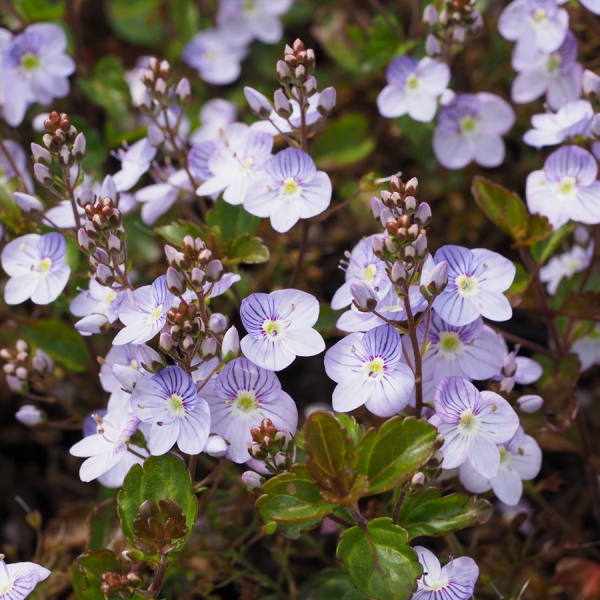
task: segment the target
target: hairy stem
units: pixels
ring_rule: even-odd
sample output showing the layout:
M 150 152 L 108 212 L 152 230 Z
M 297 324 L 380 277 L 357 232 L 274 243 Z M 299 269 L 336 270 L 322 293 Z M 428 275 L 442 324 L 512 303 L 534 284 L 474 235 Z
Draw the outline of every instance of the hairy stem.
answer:
M 415 391 L 416 397 L 415 414 L 417 418 L 421 417 L 423 405 L 422 374 L 422 358 L 417 336 L 416 325 L 411 306 L 407 287 L 404 299 L 404 303 L 408 324 L 408 332 L 410 337 L 413 350 L 415 367 Z

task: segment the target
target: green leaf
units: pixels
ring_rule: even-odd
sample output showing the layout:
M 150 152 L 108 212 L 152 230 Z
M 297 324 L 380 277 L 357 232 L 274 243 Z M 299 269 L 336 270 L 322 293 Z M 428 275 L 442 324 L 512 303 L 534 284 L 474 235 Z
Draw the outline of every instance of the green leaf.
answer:
M 314 483 L 308 471 L 304 465 L 293 465 L 292 472 L 279 475 L 267 481 L 262 488 L 263 495 L 258 498 L 256 505 L 265 524 L 265 529 L 272 534 L 275 525 L 279 526 L 280 531 L 288 537 L 295 539 L 299 537 L 301 533 L 319 524 L 323 517 L 332 513 L 338 504 L 323 501 L 320 490 Z
M 356 593 L 350 582 L 348 577 L 342 570 L 335 568 L 329 568 L 322 571 L 317 575 L 310 578 L 307 582 L 303 584 L 299 591 L 299 596 L 298 600 L 329 600 L 342 598 L 346 593 L 351 591 Z
M 183 45 L 189 41 L 200 29 L 200 14 L 194 0 L 172 0 L 169 11 L 171 19 L 177 31 L 177 41 Z
M 222 262 L 226 266 L 230 266 L 242 263 L 245 264 L 258 264 L 267 262 L 270 256 L 268 248 L 263 243 L 262 239 L 258 237 L 252 237 L 247 233 L 243 233 L 231 241 L 228 248 L 227 259 Z
M 415 48 L 420 43 L 418 39 L 404 41 L 400 40 L 397 34 L 382 15 L 376 15 L 373 20 L 373 26 L 369 31 L 369 41 L 363 48 L 363 61 L 362 68 L 364 72 L 369 73 L 376 71 L 383 71 L 393 58 L 406 54 Z M 402 30 L 402 25 L 391 15 L 391 20 L 395 25 L 397 30 Z
M 109 546 L 117 536 L 121 534 L 120 530 L 116 499 L 109 499 L 106 501 L 102 502 L 94 508 L 89 517 L 90 537 L 88 545 L 88 551 L 96 551 Z
M 78 600 L 105 600 L 106 597 L 101 590 L 102 578 L 103 573 L 120 571 L 122 568 L 113 552 L 106 549 L 95 552 L 89 552 L 78 557 L 73 564 L 71 569 L 73 584 L 75 595 Z
M 44 351 L 58 363 L 70 370 L 77 372 L 84 372 L 89 361 L 89 354 L 83 338 L 75 328 L 57 319 L 41 319 L 32 323 L 22 325 L 21 336 L 31 345 Z
M 403 419 L 399 417 L 393 417 L 384 423 L 378 432 L 370 429 L 356 447 L 358 455 L 357 471 L 368 478 L 370 482 L 369 493 L 379 493 L 390 489 L 412 477 L 430 458 L 435 450 L 436 428 L 424 421 L 409 417 Z
M 244 209 L 242 205 L 232 205 L 219 198 L 212 209 L 207 213 L 206 223 L 208 227 L 217 226 L 219 230 L 219 234 L 222 239 L 228 243 L 244 233 L 253 236 L 260 221 L 260 218 L 250 214 Z
M 197 519 L 198 503 L 193 490 L 188 470 L 184 463 L 177 457 L 170 455 L 152 456 L 145 460 L 143 467 L 139 464 L 132 467 L 126 477 L 122 489 L 117 498 L 119 515 L 123 532 L 133 546 L 136 536 L 134 526 L 134 521 L 138 516 L 138 512 L 141 505 L 145 500 L 151 500 L 158 504 L 160 500 L 174 500 L 179 506 L 185 516 L 187 531 L 186 540 L 189 536 Z
M 15 7 L 25 20 L 32 23 L 37 22 L 42 22 L 55 21 L 64 16 L 66 7 L 66 1 L 62 0 L 50 2 L 47 0 L 11 0 L 15 3 Z
M 557 248 L 561 245 L 562 241 L 576 229 L 576 223 L 567 223 L 557 230 L 547 239 L 532 245 L 531 250 L 532 255 L 538 264 L 544 265 Z
M 389 516 L 371 520 L 364 529 L 356 526 L 343 532 L 337 550 L 337 555 L 354 586 L 364 595 L 375 600 L 408 600 L 417 587 L 416 580 L 422 575 L 422 569 L 415 551 L 407 544 L 408 538 L 407 532 L 399 526 L 393 524 Z
M 359 424 L 354 417 L 346 413 L 336 413 L 335 417 L 338 421 L 346 430 L 348 435 L 356 446 L 363 436 L 365 432 L 364 426 Z
M 163 37 L 164 29 L 163 25 L 164 21 L 160 11 L 163 0 L 110 0 L 108 7 L 108 14 L 110 25 L 118 36 L 130 43 L 148 46 L 160 43 Z
M 453 494 L 441 498 L 439 490 L 433 488 L 428 488 L 423 490 L 408 492 L 400 511 L 398 524 L 406 530 L 410 540 L 418 536 L 442 536 L 457 530 L 480 524 L 484 524 L 491 518 L 493 511 L 491 504 L 487 500 L 458 494 Z
M 170 224 L 154 228 L 154 231 L 160 235 L 172 245 L 176 247 L 180 247 L 185 236 L 189 235 L 193 238 L 199 237 L 203 238 L 203 231 L 196 225 L 180 219 L 170 223 Z

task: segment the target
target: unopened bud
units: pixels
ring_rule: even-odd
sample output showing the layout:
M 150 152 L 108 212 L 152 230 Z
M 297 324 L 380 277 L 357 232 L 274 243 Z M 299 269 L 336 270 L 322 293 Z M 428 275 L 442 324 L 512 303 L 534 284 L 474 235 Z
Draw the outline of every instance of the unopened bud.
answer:
M 60 166 L 67 167 L 71 167 L 74 163 L 75 160 L 73 154 L 69 150 L 66 145 L 61 148 L 58 157 L 58 162 Z
M 277 69 L 276 67 L 277 76 L 281 84 L 286 85 L 292 82 L 292 74 L 290 69 L 284 61 L 280 60 L 277 63 Z
M 148 127 L 147 133 L 149 142 L 151 146 L 157 148 L 161 147 L 165 140 L 164 132 L 157 126 L 151 123 Z
M 371 237 L 371 239 L 372 249 L 374 253 L 374 254 L 379 255 L 383 252 L 384 247 L 384 243 L 382 237 L 378 235 Z
M 75 139 L 73 146 L 73 154 L 74 158 L 77 162 L 81 162 L 85 158 L 86 154 L 86 139 L 84 133 L 78 133 Z
M 227 329 L 228 321 L 226 316 L 220 313 L 213 313 L 209 319 L 209 329 L 214 333 L 218 334 L 223 333 Z
M 436 36 L 432 32 L 426 37 L 425 46 L 425 51 L 427 55 L 431 57 L 435 57 L 440 56 L 442 52 L 442 48 L 440 43 Z M 427 7 L 432 6 L 431 4 Z
M 193 268 L 191 274 L 191 281 L 194 286 L 197 290 L 201 289 L 204 285 L 206 281 L 206 273 L 202 270 L 197 268 Z
M 162 78 L 158 78 L 155 83 L 154 86 L 154 91 L 157 96 L 165 96 L 167 93 L 167 85 L 164 79 Z
M 181 343 L 181 347 L 184 352 L 189 352 L 194 348 L 195 344 L 194 338 L 193 338 L 189 335 L 185 337 Z
M 123 242 L 115 235 L 111 233 L 108 239 L 107 244 L 107 248 L 109 253 L 113 255 L 119 255 L 123 250 Z
M 423 21 L 429 25 L 429 26 L 433 26 L 437 24 L 438 20 L 438 12 L 435 6 L 429 3 L 426 7 L 423 13 Z
M 525 395 L 520 397 L 517 401 L 521 410 L 526 413 L 533 413 L 538 411 L 542 406 L 544 401 L 540 396 L 536 395 Z
M 351 284 L 350 291 L 353 298 L 353 303 L 360 312 L 370 312 L 374 311 L 378 304 L 378 300 L 372 288 L 363 282 L 359 282 Z
M 137 347 L 140 354 L 142 367 L 149 372 L 156 373 L 166 366 L 166 362 L 164 356 L 160 354 L 145 344 L 141 344 Z
M 336 105 L 336 91 L 334 87 L 327 87 L 320 94 L 317 106 L 317 110 L 321 115 L 326 116 L 332 112 Z
M 32 365 L 35 371 L 43 375 L 44 374 L 51 372 L 54 366 L 53 360 L 44 352 L 38 348 L 32 360 Z
M 239 334 L 235 326 L 231 326 L 223 338 L 221 352 L 223 361 L 227 363 L 238 356 L 240 349 L 240 345 Z
M 417 200 L 413 197 L 415 196 L 407 196 L 404 201 L 404 210 L 407 215 L 411 215 L 416 211 L 417 205 Z
M 420 259 L 424 258 L 427 253 L 428 245 L 427 236 L 421 233 L 418 236 L 413 244 L 412 244 L 415 249 L 416 253 L 416 258 Z
M 272 107 L 267 98 L 262 94 L 253 88 L 246 86 L 244 89 L 244 94 L 252 112 L 264 120 L 269 117 L 272 111 Z
M 432 214 L 431 209 L 428 203 L 422 201 L 419 205 L 414 215 L 414 220 L 421 228 L 425 228 L 429 226 L 431 222 L 432 218 Z
M 422 487 L 425 481 L 425 476 L 423 472 L 418 472 L 412 477 L 410 485 L 412 489 Z
M 294 69 L 294 78 L 300 83 L 304 82 L 304 81 L 306 77 L 306 70 L 304 66 L 300 65 Z
M 305 92 L 306 97 L 311 98 L 317 91 L 317 81 L 315 77 L 311 75 L 305 81 L 302 86 Z
M 293 109 L 288 99 L 282 90 L 278 89 L 274 95 L 274 103 L 275 111 L 282 119 L 287 119 L 291 116 Z
M 173 247 L 169 245 L 165 245 L 164 249 L 167 261 L 169 265 L 175 268 L 179 268 L 186 269 L 190 267 L 190 262 L 188 258 L 181 252 L 177 250 Z
M 96 270 L 95 276 L 98 282 L 102 285 L 107 287 L 111 287 L 115 282 L 115 278 L 111 269 L 107 266 L 103 264 L 99 264 Z
M 181 105 L 187 105 L 191 97 L 191 91 L 190 84 L 188 79 L 184 77 L 179 82 L 176 87 L 176 95 Z
M 23 367 L 19 367 L 15 369 L 15 374 L 17 378 L 24 381 L 28 379 L 29 374 L 27 368 Z
M 241 477 L 242 482 L 250 492 L 258 492 L 262 486 L 265 481 L 264 477 L 253 471 L 245 471 Z
M 206 337 L 202 342 L 200 346 L 200 356 L 205 359 L 213 358 L 212 357 L 217 354 L 218 348 L 217 340 L 212 337 Z
M 33 159 L 35 163 L 40 162 L 44 163 L 48 165 L 52 163 L 52 157 L 49 151 L 38 144 L 32 143 L 31 148 Z
M 209 281 L 215 283 L 221 280 L 223 276 L 224 272 L 223 266 L 220 260 L 212 260 L 207 264 L 206 269 L 206 274 Z
M 32 405 L 23 405 L 15 415 L 16 419 L 23 424 L 29 427 L 33 427 L 40 424 L 44 421 L 45 414 L 41 410 L 36 407 Z
M 34 174 L 35 178 L 41 185 L 45 187 L 49 187 L 53 185 L 54 179 L 54 175 L 50 169 L 45 165 L 41 163 L 35 163 L 34 166 Z
M 170 354 L 173 350 L 175 348 L 176 344 L 173 338 L 169 333 L 163 332 L 159 338 L 159 349 L 166 354 Z
M 423 296 L 428 300 L 441 294 L 447 285 L 448 281 L 448 264 L 445 260 L 434 266 L 429 273 L 424 270 L 421 276 L 420 289 Z
M 403 263 L 399 262 L 395 262 L 391 269 L 390 276 L 390 280 L 395 284 L 400 284 L 402 285 L 406 283 L 408 278 L 408 274 L 406 269 Z
M 23 340 L 20 339 L 16 341 L 15 347 L 18 353 L 28 353 L 29 351 L 29 347 L 27 343 Z

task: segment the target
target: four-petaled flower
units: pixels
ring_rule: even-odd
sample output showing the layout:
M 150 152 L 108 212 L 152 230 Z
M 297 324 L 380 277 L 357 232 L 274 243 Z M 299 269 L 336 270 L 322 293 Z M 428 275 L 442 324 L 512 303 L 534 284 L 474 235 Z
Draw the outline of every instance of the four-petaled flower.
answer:
M 0 600 L 23 600 L 28 597 L 34 589 L 38 582 L 43 581 L 50 576 L 51 571 L 32 562 L 27 562 L 15 563 L 7 565 L 4 561 L 4 555 L 0 555 Z

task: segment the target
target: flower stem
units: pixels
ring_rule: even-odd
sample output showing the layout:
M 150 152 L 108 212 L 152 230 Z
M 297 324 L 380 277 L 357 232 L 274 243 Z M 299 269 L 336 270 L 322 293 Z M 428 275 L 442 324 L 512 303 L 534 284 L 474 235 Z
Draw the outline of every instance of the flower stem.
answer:
M 423 405 L 422 376 L 422 358 L 417 336 L 416 325 L 411 306 L 407 287 L 405 291 L 404 301 L 405 309 L 407 315 L 408 327 L 408 332 L 410 337 L 413 350 L 415 367 L 415 391 L 416 397 L 415 414 L 417 418 L 421 417 Z

